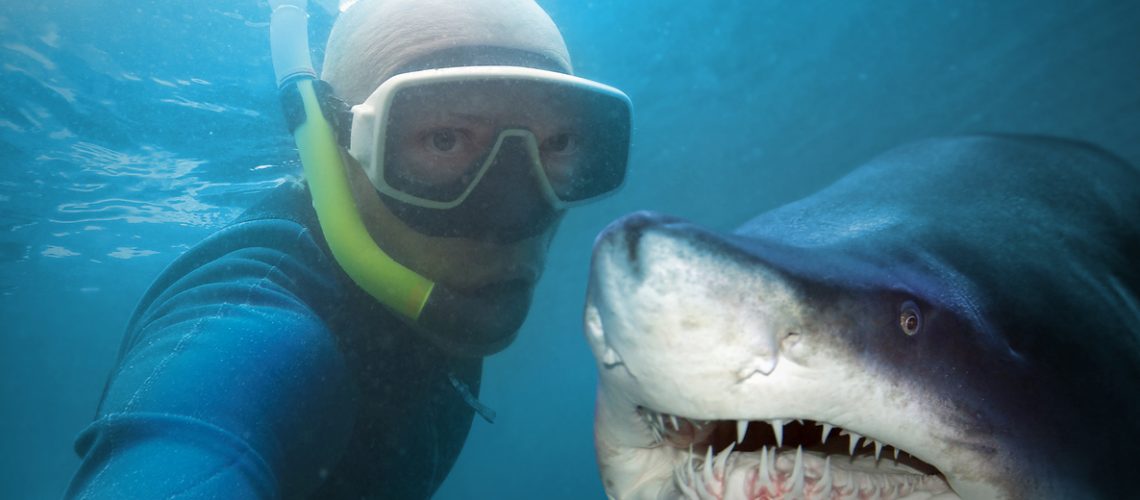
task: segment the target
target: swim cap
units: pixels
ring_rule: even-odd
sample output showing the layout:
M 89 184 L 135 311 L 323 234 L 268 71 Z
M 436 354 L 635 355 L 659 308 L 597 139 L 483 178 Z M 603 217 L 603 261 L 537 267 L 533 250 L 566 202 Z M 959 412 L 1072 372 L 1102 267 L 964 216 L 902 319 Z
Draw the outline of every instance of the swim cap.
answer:
M 572 71 L 569 54 L 560 32 L 546 12 L 532 0 L 360 0 L 339 16 L 329 36 L 321 78 L 330 83 L 337 95 L 351 105 L 361 103 L 384 81 L 405 69 L 408 64 L 440 52 L 467 47 L 491 47 L 521 51 L 543 57 L 568 74 Z

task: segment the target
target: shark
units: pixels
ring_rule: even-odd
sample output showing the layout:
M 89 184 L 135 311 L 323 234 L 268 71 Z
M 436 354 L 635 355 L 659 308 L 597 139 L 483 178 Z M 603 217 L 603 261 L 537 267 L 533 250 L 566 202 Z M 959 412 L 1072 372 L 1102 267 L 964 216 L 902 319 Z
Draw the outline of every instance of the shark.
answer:
M 1122 498 L 1139 495 L 1133 473 L 1140 432 L 1140 174 L 1132 165 L 1091 144 L 1062 138 L 1012 135 L 980 135 L 929 139 L 890 149 L 813 195 L 760 214 L 731 233 L 721 233 L 675 217 L 646 211 L 629 214 L 606 227 L 594 244 L 583 326 L 599 370 L 594 443 L 603 485 L 610 499 L 713 499 L 832 498 L 977 499 Z

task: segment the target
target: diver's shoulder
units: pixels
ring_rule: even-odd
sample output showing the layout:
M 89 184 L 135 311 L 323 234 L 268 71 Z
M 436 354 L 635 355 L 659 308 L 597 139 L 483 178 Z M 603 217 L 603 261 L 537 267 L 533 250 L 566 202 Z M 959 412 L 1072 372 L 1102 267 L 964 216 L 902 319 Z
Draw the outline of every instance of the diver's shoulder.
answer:
M 287 181 L 276 187 L 265 192 L 257 201 L 238 216 L 230 225 L 262 220 L 287 220 L 309 228 L 319 228 L 311 200 L 311 195 L 307 185 L 300 181 Z
M 323 265 L 328 263 L 327 252 L 311 202 L 311 196 L 306 184 L 299 182 L 286 182 L 268 191 L 256 202 L 235 219 L 193 247 L 183 258 L 196 254 L 198 260 L 212 260 L 227 254 L 248 249 L 259 249 L 265 258 L 274 258 L 274 254 L 286 255 L 306 261 L 318 262 Z
M 151 303 L 193 289 L 203 287 L 215 288 L 239 285 L 252 279 L 261 280 L 268 279 L 300 298 L 315 299 L 314 295 L 326 295 L 335 292 L 338 283 L 335 266 L 323 247 L 323 238 L 304 219 L 303 210 L 298 207 L 297 194 L 307 197 L 307 192 L 288 187 L 283 189 L 279 187 L 232 222 L 199 241 L 177 258 L 158 275 L 140 302 L 136 316 Z

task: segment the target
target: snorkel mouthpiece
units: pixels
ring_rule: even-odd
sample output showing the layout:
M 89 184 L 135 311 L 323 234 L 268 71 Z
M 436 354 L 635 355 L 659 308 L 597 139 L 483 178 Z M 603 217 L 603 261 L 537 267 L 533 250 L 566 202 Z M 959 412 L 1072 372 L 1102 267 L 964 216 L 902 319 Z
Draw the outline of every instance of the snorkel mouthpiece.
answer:
M 294 136 L 319 223 L 334 258 L 349 277 L 363 290 L 432 339 L 434 343 L 454 354 L 464 356 L 485 356 L 501 350 L 512 341 L 522 320 L 501 314 L 492 297 L 459 293 L 442 287 L 392 259 L 371 238 L 356 208 L 334 130 L 322 110 L 317 86 L 328 85 L 316 79 L 308 48 L 306 0 L 271 0 L 270 36 L 274 68 L 288 126 Z M 529 293 L 524 300 L 513 300 L 509 307 L 529 307 Z

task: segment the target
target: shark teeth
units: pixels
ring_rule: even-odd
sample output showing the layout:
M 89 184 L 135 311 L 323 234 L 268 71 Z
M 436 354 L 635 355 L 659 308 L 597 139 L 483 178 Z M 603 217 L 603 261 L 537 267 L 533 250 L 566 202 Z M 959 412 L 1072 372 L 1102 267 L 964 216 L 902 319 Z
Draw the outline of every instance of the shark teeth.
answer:
M 858 443 L 863 437 L 853 432 L 848 432 L 849 436 L 849 454 L 854 455 L 855 451 L 859 446 Z
M 696 420 L 639 407 L 636 412 L 652 433 L 654 445 L 648 446 L 669 454 L 672 468 L 673 497 L 691 499 L 766 498 L 959 498 L 944 477 L 937 469 L 890 444 L 831 424 L 792 417 L 757 420 Z M 894 464 L 884 463 L 883 456 L 894 457 Z
M 792 498 L 802 498 L 804 489 L 804 476 L 803 453 L 802 447 L 797 446 L 792 475 Z
M 779 454 L 776 448 L 765 446 L 750 455 L 735 455 L 731 445 L 720 452 L 715 452 L 708 446 L 702 454 L 690 448 L 678 467 L 674 467 L 672 480 L 679 498 L 695 499 L 760 498 L 835 498 L 848 499 L 871 498 L 958 498 L 942 478 L 889 470 L 879 471 L 839 466 L 831 457 L 807 451 L 801 446 Z
M 729 453 L 753 453 L 763 450 L 770 450 L 772 456 L 765 459 L 762 453 L 758 460 L 773 460 L 778 450 L 796 451 L 801 454 L 807 451 L 827 457 L 845 452 L 851 462 L 862 457 L 877 464 L 886 456 L 897 466 L 900 462 L 900 455 L 906 455 L 908 463 L 918 463 L 923 473 L 937 474 L 936 469 L 905 453 L 900 453 L 899 447 L 828 423 L 804 419 L 778 418 L 763 420 L 739 420 L 725 421 L 694 420 L 641 407 L 637 410 L 650 430 L 654 444 L 668 443 L 675 447 L 685 448 L 694 445 L 703 450 L 696 459 L 718 460 L 722 466 L 727 462 Z M 733 430 L 715 431 L 719 426 L 728 426 Z M 723 438 L 710 441 L 709 436 L 715 433 Z M 732 432 L 731 437 L 725 436 L 723 432 Z
M 778 419 L 773 419 L 770 423 L 773 429 L 777 446 L 778 447 L 782 447 L 784 426 L 786 421 Z

